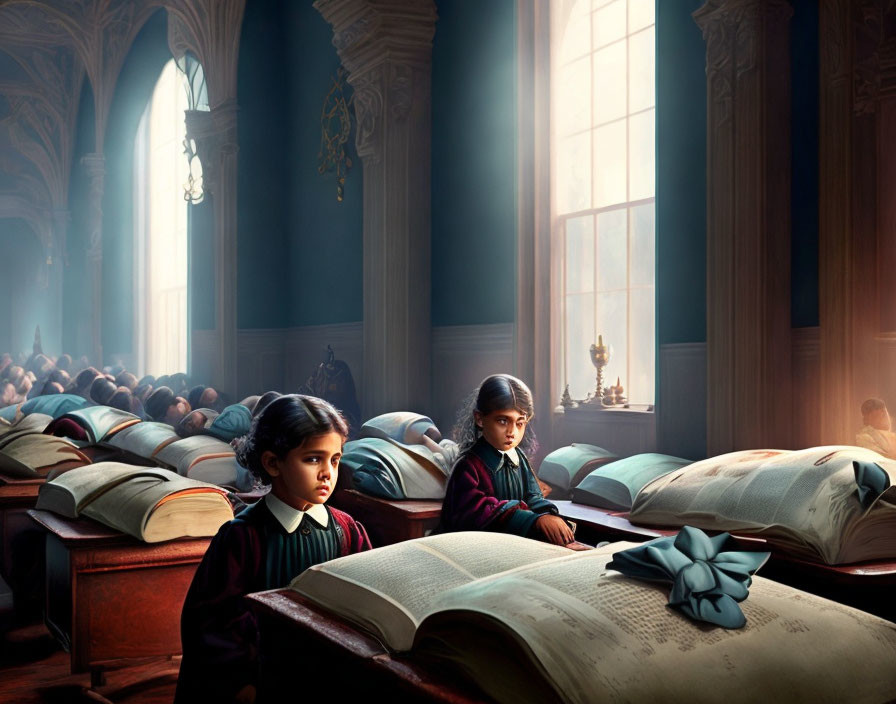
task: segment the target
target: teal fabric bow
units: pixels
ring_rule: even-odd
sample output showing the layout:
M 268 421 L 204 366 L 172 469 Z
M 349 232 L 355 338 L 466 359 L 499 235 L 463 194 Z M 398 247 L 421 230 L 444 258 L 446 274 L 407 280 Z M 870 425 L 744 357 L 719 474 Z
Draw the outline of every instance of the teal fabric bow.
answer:
M 672 583 L 669 605 L 680 610 L 691 619 L 704 621 L 731 629 L 745 626 L 746 620 L 738 604 L 747 597 L 752 575 L 768 560 L 770 552 L 751 552 L 724 550 L 732 542 L 728 532 L 710 537 L 697 528 L 686 526 L 675 536 L 656 539 L 637 547 L 616 553 L 607 567 L 634 578 Z
M 879 496 L 890 487 L 889 475 L 876 463 L 863 461 L 852 461 L 856 480 L 858 496 L 860 502 L 864 508 L 869 508 Z

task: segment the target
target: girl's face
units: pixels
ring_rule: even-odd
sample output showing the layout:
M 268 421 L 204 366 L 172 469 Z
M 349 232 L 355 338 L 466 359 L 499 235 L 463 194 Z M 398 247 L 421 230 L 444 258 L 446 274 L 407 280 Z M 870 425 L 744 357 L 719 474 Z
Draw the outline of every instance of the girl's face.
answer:
M 344 439 L 339 433 L 331 432 L 310 437 L 301 446 L 294 448 L 281 460 L 272 452 L 265 452 L 262 457 L 262 463 L 271 477 L 272 491 L 276 497 L 298 510 L 305 511 L 315 504 L 322 504 L 328 499 L 334 488 L 338 477 L 338 467 Z
M 474 410 L 475 422 L 482 431 L 483 436 L 487 442 L 497 449 L 505 452 L 518 446 L 524 436 L 528 417 L 515 409 L 495 410 L 486 415 Z

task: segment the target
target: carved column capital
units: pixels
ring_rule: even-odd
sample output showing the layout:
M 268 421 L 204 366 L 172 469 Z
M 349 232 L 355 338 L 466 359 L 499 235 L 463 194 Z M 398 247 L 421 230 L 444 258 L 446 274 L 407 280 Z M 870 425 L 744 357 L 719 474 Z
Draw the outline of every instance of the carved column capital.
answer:
M 371 0 L 318 0 L 313 5 L 334 28 L 333 41 L 343 65 L 349 71 L 348 82 L 354 88 L 354 103 L 357 122 L 356 147 L 362 159 L 379 160 L 384 120 L 402 122 L 408 118 L 417 93 L 430 93 L 432 39 L 435 31 L 436 11 L 433 0 L 416 0 L 399 4 L 376 3 Z
M 238 153 L 237 119 L 238 107 L 235 100 L 228 100 L 209 111 L 190 110 L 185 111 L 186 137 L 195 141 L 197 154 L 202 164 L 203 176 L 203 188 L 207 193 L 216 194 L 220 186 L 220 172 L 223 160 Z

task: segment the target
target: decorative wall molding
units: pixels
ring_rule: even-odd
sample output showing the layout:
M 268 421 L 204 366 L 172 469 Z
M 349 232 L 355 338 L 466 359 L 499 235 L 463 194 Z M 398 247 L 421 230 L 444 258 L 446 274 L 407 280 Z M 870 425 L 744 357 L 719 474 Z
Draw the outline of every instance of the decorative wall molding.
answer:
M 510 323 L 455 326 L 440 326 L 432 328 L 432 401 L 428 411 L 421 411 L 432 417 L 443 434 L 447 436 L 453 426 L 456 414 L 462 402 L 486 376 L 497 373 L 509 373 L 513 368 L 514 325 Z
M 707 346 L 704 342 L 659 345 L 659 391 L 656 409 L 657 427 L 657 448 L 659 452 L 696 460 L 706 457 L 707 449 Z
M 313 5 L 333 28 L 333 41 L 354 91 L 354 103 L 357 121 L 356 146 L 364 167 L 363 244 L 365 254 L 363 270 L 364 312 L 363 413 L 367 417 L 391 410 L 422 408 L 429 406 L 430 380 L 430 344 L 424 332 L 430 330 L 431 130 L 431 54 L 436 15 L 434 0 L 407 0 L 401 3 L 386 3 L 369 0 L 317 0 Z
M 707 43 L 707 449 L 710 455 L 746 448 L 781 445 L 790 435 L 790 68 L 788 21 L 793 9 L 785 0 L 710 0 L 693 15 Z

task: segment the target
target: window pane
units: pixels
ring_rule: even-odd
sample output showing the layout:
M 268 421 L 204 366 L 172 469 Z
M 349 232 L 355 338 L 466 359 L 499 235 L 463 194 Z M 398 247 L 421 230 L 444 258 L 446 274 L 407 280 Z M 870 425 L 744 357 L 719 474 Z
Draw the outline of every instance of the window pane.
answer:
M 566 225 L 566 289 L 567 293 L 592 293 L 594 289 L 594 253 L 593 216 L 589 215 L 567 220 Z
M 591 133 L 586 132 L 579 135 L 561 140 L 556 171 L 556 192 L 558 213 L 565 213 L 574 212 L 591 207 L 591 164 L 587 156 L 591 151 L 590 143 Z
M 655 278 L 655 234 L 654 203 L 649 203 L 631 209 L 631 224 L 632 228 L 631 249 L 631 286 L 653 286 Z
M 596 371 L 590 360 L 590 346 L 597 338 L 594 332 L 594 294 L 577 294 L 566 297 L 565 346 L 566 377 L 565 382 L 569 384 L 570 393 L 573 398 L 580 399 L 595 389 Z
M 627 384 L 625 379 L 622 380 L 623 386 L 628 386 L 625 394 L 631 403 L 654 404 L 655 344 L 655 319 L 654 315 L 655 299 L 654 287 L 639 289 L 633 289 L 631 301 L 631 341 L 632 347 L 630 377 Z
M 594 132 L 594 207 L 598 208 L 626 201 L 626 120 L 622 120 L 597 128 Z
M 625 41 L 612 45 L 595 53 L 594 58 L 594 125 L 601 124 L 622 117 L 626 114 L 626 64 Z
M 622 289 L 626 287 L 627 271 L 627 210 L 623 208 L 598 214 L 598 236 L 599 240 L 598 255 L 598 290 Z
M 655 102 L 654 41 L 654 29 L 651 28 L 629 37 L 630 78 L 629 91 L 629 112 L 636 112 L 653 106 Z
M 591 57 L 587 56 L 563 68 L 559 73 L 557 89 L 557 98 L 558 102 L 554 111 L 558 136 L 563 137 L 589 129 L 592 125 L 590 107 L 591 65 Z
M 654 109 L 630 117 L 630 142 L 629 146 L 630 158 L 630 183 L 629 200 L 636 200 L 654 196 L 655 188 L 655 142 Z
M 654 15 L 655 9 L 654 4 L 655 0 L 628 0 L 628 30 L 630 34 L 646 26 L 654 23 Z M 653 50 L 651 50 L 651 55 L 653 54 Z
M 593 47 L 599 47 L 624 37 L 626 33 L 626 0 L 618 0 L 594 12 L 593 16 Z
M 570 14 L 563 31 L 559 54 L 559 62 L 563 64 L 591 52 L 590 24 L 587 14 L 582 12 L 588 10 L 587 0 L 579 0 Z
M 627 335 L 626 323 L 627 313 L 626 307 L 627 291 L 616 291 L 597 294 L 596 329 L 597 334 L 603 336 L 604 344 L 609 346 L 610 358 L 605 371 L 605 384 L 614 383 L 618 375 L 623 381 L 626 377 Z

